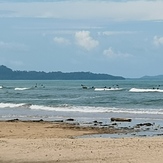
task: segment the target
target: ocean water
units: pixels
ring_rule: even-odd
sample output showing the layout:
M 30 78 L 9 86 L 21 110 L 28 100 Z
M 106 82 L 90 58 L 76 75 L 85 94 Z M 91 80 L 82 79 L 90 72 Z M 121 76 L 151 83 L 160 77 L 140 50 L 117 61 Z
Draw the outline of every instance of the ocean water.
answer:
M 6 80 L 8 81 L 0 80 L 0 120 L 5 120 L 17 118 L 23 120 L 43 119 L 44 120 L 64 120 L 68 118 L 73 118 L 79 121 L 84 121 L 88 122 L 91 120 L 99 120 L 104 122 L 113 117 L 122 117 L 127 118 L 142 119 L 163 120 L 163 81 L 151 81 L 129 80 L 116 81 L 100 80 L 69 81 L 64 80 L 60 81 L 53 81 L 55 80 L 48 81 L 44 80 L 38 81 L 29 80 L 31 81 L 21 80 Z M 87 89 L 82 88 L 81 84 L 87 87 Z

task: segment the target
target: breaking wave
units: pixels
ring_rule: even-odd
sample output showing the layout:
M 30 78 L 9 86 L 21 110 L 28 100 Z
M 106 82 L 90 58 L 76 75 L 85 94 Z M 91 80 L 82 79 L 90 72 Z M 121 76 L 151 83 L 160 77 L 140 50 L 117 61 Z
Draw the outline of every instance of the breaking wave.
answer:
M 131 92 L 162 92 L 163 94 L 163 90 L 159 89 L 144 89 L 136 88 L 132 88 L 128 91 Z
M 31 88 L 24 88 L 18 87 L 13 90 L 16 90 L 22 91 L 25 90 L 29 90 Z
M 93 90 L 98 91 L 119 91 L 124 89 L 122 88 L 96 88 Z
M 17 108 L 27 105 L 25 103 L 13 104 L 15 103 L 0 103 L 0 108 Z
M 24 103 L 15 104 L 13 103 L 0 103 L 0 108 L 12 108 L 17 109 L 17 108 L 34 110 L 50 111 L 67 112 L 75 112 L 92 113 L 120 113 L 137 114 L 150 114 L 159 115 L 157 114 L 163 115 L 163 108 L 159 109 L 155 109 L 139 108 L 130 109 L 126 108 L 122 108 L 108 107 L 100 107 L 82 106 L 74 106 L 68 105 L 52 106 L 36 105 Z

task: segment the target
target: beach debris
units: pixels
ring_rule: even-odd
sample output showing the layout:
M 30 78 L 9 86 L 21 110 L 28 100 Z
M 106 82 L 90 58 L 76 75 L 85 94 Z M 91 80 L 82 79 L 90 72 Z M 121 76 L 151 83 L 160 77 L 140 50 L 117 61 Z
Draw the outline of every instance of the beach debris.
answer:
M 10 119 L 12 120 L 7 120 L 7 122 L 16 122 L 20 120 L 18 119 Z
M 141 124 L 137 124 L 136 127 L 147 126 L 153 126 L 153 124 L 151 123 L 139 123 Z
M 102 122 L 98 122 L 97 120 L 94 120 L 93 123 L 95 126 L 100 125 L 102 125 Z
M 76 121 L 72 118 L 68 118 L 68 119 L 65 120 L 67 121 Z
M 117 123 L 112 123 L 113 126 L 118 125 Z
M 112 117 L 111 120 L 111 121 L 124 122 L 131 122 L 133 120 L 129 118 L 116 118 Z
M 96 123 L 101 124 L 103 123 L 96 120 L 94 120 L 93 123 Z
M 31 120 L 31 122 L 43 122 L 45 120 L 42 119 L 38 119 L 40 120 Z

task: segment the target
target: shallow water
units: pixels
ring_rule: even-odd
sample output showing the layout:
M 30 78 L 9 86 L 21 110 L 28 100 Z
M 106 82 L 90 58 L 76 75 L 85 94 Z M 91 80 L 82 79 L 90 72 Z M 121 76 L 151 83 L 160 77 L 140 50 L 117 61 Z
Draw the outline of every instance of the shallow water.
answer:
M 39 81 L 12 81 L 0 81 L 0 119 L 10 119 L 14 118 L 25 119 L 42 119 L 49 120 L 64 119 L 72 117 L 80 121 L 91 121 L 92 119 L 102 121 L 105 123 L 112 117 L 123 117 L 134 118 L 149 119 L 154 120 L 158 119 L 163 120 L 163 93 L 158 91 L 148 91 L 156 89 L 163 90 L 162 81 L 141 81 L 135 80 L 113 81 L 106 81 L 108 80 L 100 81 L 82 81 Z M 85 85 L 89 89 L 82 89 L 81 84 Z M 100 89 L 106 87 L 108 90 Z M 96 90 L 91 88 L 99 88 Z M 132 90 L 136 89 L 136 91 Z

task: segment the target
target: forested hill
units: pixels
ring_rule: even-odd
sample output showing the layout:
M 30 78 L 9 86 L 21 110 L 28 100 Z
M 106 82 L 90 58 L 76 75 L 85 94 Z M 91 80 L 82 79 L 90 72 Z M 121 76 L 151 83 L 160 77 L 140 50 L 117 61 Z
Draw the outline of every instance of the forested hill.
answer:
M 0 80 L 122 80 L 126 79 L 120 76 L 114 76 L 106 74 L 97 74 L 89 72 L 74 72 L 64 73 L 59 71 L 57 72 L 48 72 L 48 73 L 41 71 L 42 72 L 32 71 L 14 71 L 11 69 L 3 65 L 1 65 L 0 68 Z
M 163 80 L 163 75 L 159 75 L 155 76 L 144 76 L 139 79 L 143 80 Z

